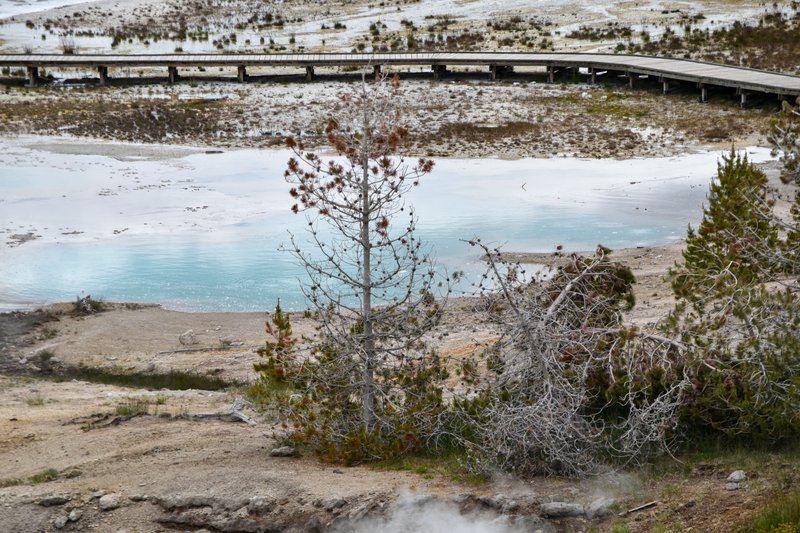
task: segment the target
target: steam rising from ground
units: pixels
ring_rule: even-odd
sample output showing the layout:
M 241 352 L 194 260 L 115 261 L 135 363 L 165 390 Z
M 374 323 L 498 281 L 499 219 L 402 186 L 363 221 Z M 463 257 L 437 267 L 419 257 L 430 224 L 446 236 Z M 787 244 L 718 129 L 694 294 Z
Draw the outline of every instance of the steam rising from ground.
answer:
M 498 474 L 493 480 L 493 496 L 485 498 L 465 495 L 460 498 L 447 500 L 428 494 L 405 491 L 392 503 L 380 510 L 376 509 L 364 518 L 336 524 L 332 530 L 336 533 L 550 533 L 557 531 L 551 522 L 539 516 L 539 505 L 543 502 L 574 502 L 587 506 L 599 500 L 606 500 L 612 510 L 617 508 L 615 502 L 629 498 L 642 490 L 641 480 L 629 474 L 610 469 L 598 476 L 565 484 L 531 483 L 506 475 Z M 486 500 L 493 502 L 487 506 Z
M 429 495 L 403 493 L 384 516 L 366 518 L 353 523 L 344 524 L 334 529 L 335 533 L 373 533 L 379 531 L 383 533 L 517 533 L 537 531 L 537 527 L 527 522 L 514 524 L 507 516 L 489 512 L 461 514 L 458 505 L 452 502 L 443 502 Z M 547 532 L 548 527 L 541 530 Z

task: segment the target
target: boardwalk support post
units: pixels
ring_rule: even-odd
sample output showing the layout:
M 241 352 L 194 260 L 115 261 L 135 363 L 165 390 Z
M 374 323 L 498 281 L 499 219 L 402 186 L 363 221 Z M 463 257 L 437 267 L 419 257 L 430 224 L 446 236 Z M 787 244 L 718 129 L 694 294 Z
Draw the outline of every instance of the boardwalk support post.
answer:
M 310 82 L 314 81 L 315 76 L 314 67 L 310 65 L 309 65 L 305 67 L 305 81 Z
M 97 68 L 99 77 L 99 81 L 100 85 L 104 85 L 107 83 L 108 79 L 108 67 L 106 66 L 98 66 Z
M 239 65 L 237 68 L 238 74 L 237 72 L 238 82 L 243 83 L 247 81 L 248 77 L 246 70 L 246 66 L 244 65 Z
M 745 108 L 747 107 L 747 100 L 748 92 L 740 89 L 739 91 L 740 93 L 740 108 L 744 109 Z
M 28 85 L 32 87 L 37 85 L 39 78 L 38 71 L 38 67 L 32 66 L 28 66 L 27 71 Z
M 178 79 L 179 78 L 178 71 L 176 66 L 168 66 L 168 80 L 170 84 L 174 84 Z
M 434 76 L 434 81 L 439 81 L 444 77 L 447 72 L 447 65 L 433 65 L 432 68 Z
M 665 79 L 662 78 L 662 94 L 667 94 L 670 90 L 670 84 L 669 80 Z
M 628 84 L 631 89 L 635 88 L 637 75 L 635 73 L 631 72 L 627 72 L 626 74 L 628 79 Z
M 513 66 L 503 66 L 494 64 L 490 64 L 490 78 L 493 82 L 497 80 L 503 76 L 508 74 L 513 73 Z
M 549 66 L 547 67 L 548 81 L 550 83 L 554 83 L 555 79 L 556 70 L 553 66 Z
M 706 85 L 702 83 L 698 83 L 698 89 L 699 87 L 701 92 L 700 95 L 700 99 L 699 101 L 703 103 L 707 102 L 708 98 L 708 91 Z
M 381 66 L 382 65 L 378 64 L 373 66 L 373 72 L 375 80 L 378 81 L 381 79 L 382 73 Z
M 590 79 L 590 84 L 594 85 L 596 82 L 596 77 L 597 75 L 596 70 L 593 66 L 589 69 Z

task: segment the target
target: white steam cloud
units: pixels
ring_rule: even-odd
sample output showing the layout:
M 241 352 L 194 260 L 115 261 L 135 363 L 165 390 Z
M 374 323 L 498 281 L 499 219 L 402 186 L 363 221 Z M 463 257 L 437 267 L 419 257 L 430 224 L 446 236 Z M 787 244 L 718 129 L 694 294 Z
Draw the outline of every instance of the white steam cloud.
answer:
M 333 530 L 338 533 L 517 533 L 538 531 L 536 527 L 531 528 L 531 523 L 515 524 L 506 516 L 488 512 L 461 514 L 458 505 L 452 502 L 443 502 L 429 495 L 407 493 L 401 495 L 392 505 L 385 515 L 378 517 L 373 516 L 354 522 L 341 524 Z M 548 531 L 545 526 L 541 531 Z

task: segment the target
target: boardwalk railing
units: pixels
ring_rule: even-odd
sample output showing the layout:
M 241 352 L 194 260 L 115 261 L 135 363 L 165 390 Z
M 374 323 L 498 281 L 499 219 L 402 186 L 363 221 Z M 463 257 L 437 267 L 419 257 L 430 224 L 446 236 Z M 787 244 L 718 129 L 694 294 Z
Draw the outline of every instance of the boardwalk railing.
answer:
M 725 65 L 671 58 L 616 54 L 572 53 L 446 52 L 408 53 L 242 54 L 100 55 L 70 55 L 12 54 L 0 55 L 0 66 L 27 68 L 29 82 L 34 85 L 38 79 L 38 69 L 44 67 L 82 67 L 97 68 L 101 84 L 108 80 L 108 68 L 137 67 L 166 67 L 171 82 L 177 81 L 179 67 L 237 67 L 239 81 L 247 81 L 247 67 L 299 67 L 305 69 L 306 79 L 313 80 L 315 67 L 335 67 L 372 66 L 377 72 L 382 67 L 417 65 L 431 66 L 435 80 L 441 78 L 447 71 L 448 66 L 487 66 L 493 80 L 516 67 L 546 67 L 551 81 L 563 70 L 585 69 L 591 81 L 608 72 L 628 76 L 631 86 L 639 76 L 657 77 L 664 85 L 664 91 L 668 90 L 670 81 L 682 81 L 696 83 L 704 99 L 707 85 L 734 88 L 744 101 L 748 92 L 766 93 L 786 97 L 800 97 L 800 77 L 778 73 Z

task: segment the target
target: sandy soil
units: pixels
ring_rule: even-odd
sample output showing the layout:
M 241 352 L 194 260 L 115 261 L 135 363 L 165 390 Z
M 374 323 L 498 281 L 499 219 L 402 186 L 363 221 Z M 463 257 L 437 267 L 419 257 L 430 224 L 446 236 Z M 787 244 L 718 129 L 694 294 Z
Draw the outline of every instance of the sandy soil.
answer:
M 196 421 L 165 417 L 165 413 L 178 414 L 220 410 L 231 400 L 226 394 L 195 391 L 147 393 L 85 383 L 22 382 L 4 378 L 0 381 L 0 419 L 0 470 L 5 478 L 26 478 L 50 467 L 62 472 L 62 478 L 50 483 L 0 489 L 0 511 L 6 531 L 50 531 L 50 520 L 75 508 L 85 512 L 75 529 L 150 531 L 164 530 L 153 521 L 165 512 L 147 500 L 172 495 L 214 497 L 227 502 L 248 502 L 255 497 L 275 499 L 292 520 L 318 512 L 313 501 L 338 497 L 355 503 L 402 486 L 429 492 L 441 491 L 444 483 L 401 472 L 383 472 L 362 468 L 342 470 L 308 459 L 272 458 L 267 454 L 274 445 L 268 425 L 251 426 L 218 421 Z M 86 429 L 80 419 L 93 413 L 111 411 L 128 397 L 153 397 L 157 394 L 166 400 L 158 415 L 141 416 L 113 427 Z M 98 490 L 122 494 L 122 507 L 112 512 L 100 512 L 90 496 Z M 63 507 L 47 508 L 34 504 L 50 494 L 67 494 L 71 501 Z M 34 394 L 46 399 L 43 406 L 27 406 L 24 400 Z

